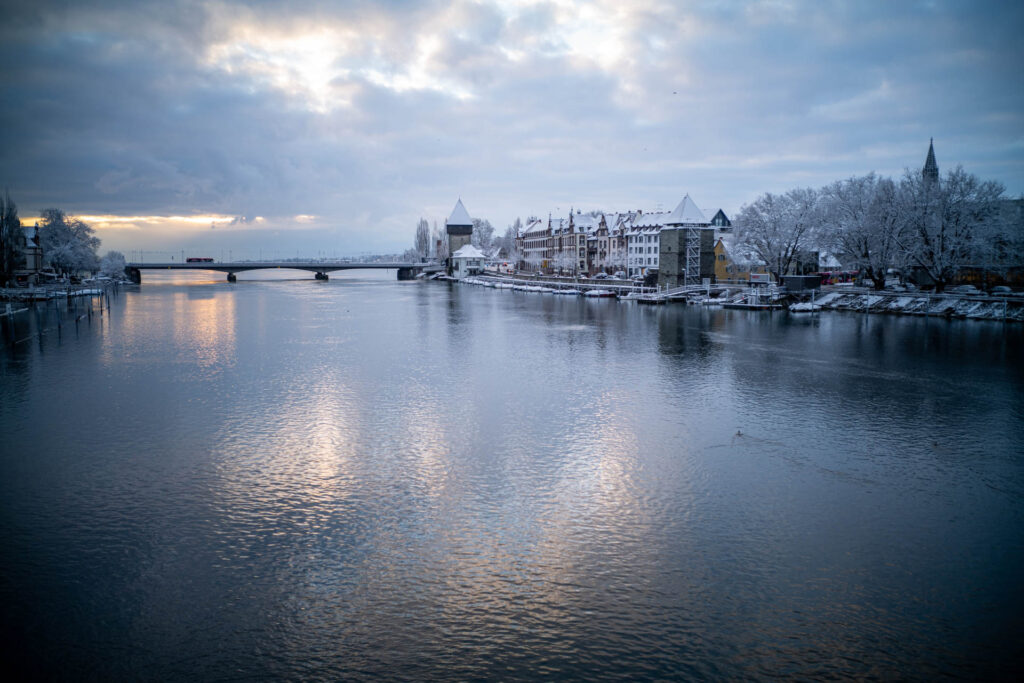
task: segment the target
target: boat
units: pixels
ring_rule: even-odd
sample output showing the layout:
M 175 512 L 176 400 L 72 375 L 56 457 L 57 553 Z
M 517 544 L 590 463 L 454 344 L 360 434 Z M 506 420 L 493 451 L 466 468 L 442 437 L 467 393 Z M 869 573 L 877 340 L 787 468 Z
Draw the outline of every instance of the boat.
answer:
M 789 311 L 794 313 L 817 312 L 822 310 L 822 306 L 818 304 L 810 302 L 798 302 L 800 303 L 795 303 L 789 306 Z
M 584 293 L 584 296 L 594 298 L 613 298 L 617 295 L 611 290 L 596 289 L 594 290 L 589 290 Z
M 782 304 L 761 302 L 752 302 L 741 301 L 735 302 L 722 303 L 722 307 L 726 309 L 748 310 L 767 311 L 779 310 L 783 308 Z

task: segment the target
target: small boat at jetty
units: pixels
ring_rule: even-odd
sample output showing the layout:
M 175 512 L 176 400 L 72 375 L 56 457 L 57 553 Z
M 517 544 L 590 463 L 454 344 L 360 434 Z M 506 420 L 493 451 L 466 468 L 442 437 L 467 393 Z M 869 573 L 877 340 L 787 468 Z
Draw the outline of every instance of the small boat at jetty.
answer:
M 594 290 L 589 290 L 584 293 L 584 296 L 588 297 L 597 298 L 613 298 L 617 295 L 611 290 L 596 289 Z

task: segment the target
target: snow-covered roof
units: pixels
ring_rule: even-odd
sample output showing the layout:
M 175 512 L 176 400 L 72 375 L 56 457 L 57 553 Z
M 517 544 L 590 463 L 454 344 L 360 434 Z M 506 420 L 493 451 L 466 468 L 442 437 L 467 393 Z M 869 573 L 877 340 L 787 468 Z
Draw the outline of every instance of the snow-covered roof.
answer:
M 471 244 L 466 244 L 455 252 L 452 256 L 452 258 L 485 258 L 485 255 L 476 247 Z
M 461 226 L 472 225 L 472 220 L 460 199 L 459 199 L 445 225 L 456 225 Z
M 692 224 L 707 225 L 709 222 L 687 193 L 666 221 L 665 225 L 679 225 Z
M 575 215 L 573 218 L 576 229 L 581 232 L 593 233 L 601 226 L 602 215 L 595 216 L 588 214 L 584 214 L 580 213 Z
M 538 234 L 542 234 L 546 232 L 548 227 L 546 223 L 539 219 L 528 222 L 525 228 L 521 234 L 524 237 Z
M 635 216 L 631 223 L 630 230 L 632 232 L 659 230 L 666 225 L 666 222 L 670 215 L 665 212 L 652 212 Z
M 724 234 L 718 239 L 722 244 L 729 259 L 732 263 L 739 266 L 748 267 L 755 265 L 761 265 L 762 262 L 755 251 L 744 245 L 739 245 L 735 234 Z

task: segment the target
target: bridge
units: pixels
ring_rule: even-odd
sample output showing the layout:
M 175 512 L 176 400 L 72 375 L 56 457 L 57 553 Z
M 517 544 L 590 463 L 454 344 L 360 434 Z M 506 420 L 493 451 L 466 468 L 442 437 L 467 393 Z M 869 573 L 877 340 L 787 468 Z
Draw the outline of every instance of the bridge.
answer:
M 421 272 L 439 272 L 444 270 L 444 265 L 437 263 L 378 262 L 296 262 L 286 261 L 262 262 L 184 262 L 144 263 L 138 262 L 126 263 L 125 274 L 132 282 L 141 283 L 141 270 L 200 270 L 226 272 L 228 282 L 236 282 L 236 273 L 251 270 L 284 269 L 302 270 L 313 272 L 317 280 L 328 280 L 327 273 L 341 270 L 364 269 L 395 269 L 399 280 L 412 280 Z

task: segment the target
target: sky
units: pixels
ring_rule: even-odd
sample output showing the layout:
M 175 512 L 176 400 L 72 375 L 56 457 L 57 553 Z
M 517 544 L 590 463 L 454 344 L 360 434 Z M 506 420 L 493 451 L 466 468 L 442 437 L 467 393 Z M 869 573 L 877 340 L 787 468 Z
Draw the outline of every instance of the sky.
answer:
M 473 217 L 488 219 L 500 233 L 519 216 L 565 216 L 569 210 L 672 210 L 686 193 L 704 210 L 722 208 L 731 216 L 762 193 L 823 184 L 872 171 L 893 177 L 922 166 L 932 136 L 942 172 L 960 164 L 982 178 L 1001 181 L 1011 197 L 1024 192 L 1024 2 L 709 2 L 527 0 L 207 2 L 201 0 L 5 2 L 0 23 L 0 180 L 26 220 L 53 206 L 92 223 L 107 250 L 245 258 L 401 252 L 411 246 L 419 217 L 442 225 L 459 197 Z

